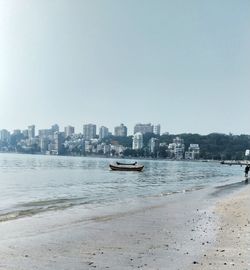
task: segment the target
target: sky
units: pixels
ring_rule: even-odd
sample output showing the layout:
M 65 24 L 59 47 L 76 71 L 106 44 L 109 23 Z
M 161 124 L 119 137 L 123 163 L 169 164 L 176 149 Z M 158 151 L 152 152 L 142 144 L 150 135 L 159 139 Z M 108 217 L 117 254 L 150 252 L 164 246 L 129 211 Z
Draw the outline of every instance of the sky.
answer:
M 144 123 L 161 124 L 161 131 L 174 134 L 183 133 L 193 133 L 208 134 L 214 132 L 240 134 L 250 134 L 249 108 L 250 104 L 250 0 L 211 0 L 207 1 L 193 0 L 125 0 L 0 0 L 0 129 L 24 129 L 31 124 L 35 124 L 37 129 L 49 128 L 53 123 L 58 123 L 61 129 L 69 124 L 75 126 L 77 132 L 82 132 L 82 124 L 93 123 L 106 126 L 112 131 L 114 126 L 124 123 L 131 135 L 135 123 Z

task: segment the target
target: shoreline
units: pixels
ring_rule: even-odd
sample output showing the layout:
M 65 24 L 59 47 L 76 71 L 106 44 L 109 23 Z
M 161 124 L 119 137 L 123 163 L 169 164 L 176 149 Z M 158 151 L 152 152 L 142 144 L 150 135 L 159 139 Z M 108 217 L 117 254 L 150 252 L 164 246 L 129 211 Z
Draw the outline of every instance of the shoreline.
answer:
M 0 223 L 1 236 L 0 241 L 0 269 L 10 270 L 35 269 L 47 270 L 58 269 L 136 269 L 184 269 L 193 262 L 202 251 L 212 244 L 215 238 L 213 222 L 216 218 L 213 212 L 213 205 L 217 199 L 209 195 L 212 190 L 205 189 L 196 191 L 164 197 L 154 198 L 150 200 L 135 201 L 124 210 L 122 204 L 116 209 L 112 208 L 104 212 L 102 208 L 93 214 L 93 209 L 74 208 L 63 212 L 56 212 L 44 215 L 43 214 L 16 220 Z
M 43 270 L 66 269 L 80 270 L 85 269 L 119 269 L 123 270 L 132 269 L 158 270 L 168 269 L 172 270 L 185 269 L 221 269 L 224 264 L 225 258 L 218 260 L 218 250 L 228 249 L 221 245 L 230 238 L 230 228 L 232 223 L 230 205 L 238 204 L 238 200 L 242 200 L 243 206 L 250 188 L 246 186 L 243 190 L 226 190 L 226 194 L 222 192 L 216 195 L 212 195 L 218 191 L 213 187 L 186 193 L 156 198 L 145 198 L 139 201 L 133 201 L 131 205 L 120 205 L 116 207 L 94 209 L 78 207 L 62 211 L 56 211 L 52 213 L 40 214 L 30 217 L 0 223 L 1 234 L 0 239 L 0 269 L 9 270 L 39 269 Z M 220 252 L 219 254 L 225 256 L 228 252 Z M 222 226 L 225 222 L 225 229 L 219 231 Z M 249 208 L 241 208 L 243 212 Z M 233 224 L 236 230 L 238 224 Z M 248 255 L 241 251 L 244 256 Z M 246 245 L 244 250 L 248 250 Z

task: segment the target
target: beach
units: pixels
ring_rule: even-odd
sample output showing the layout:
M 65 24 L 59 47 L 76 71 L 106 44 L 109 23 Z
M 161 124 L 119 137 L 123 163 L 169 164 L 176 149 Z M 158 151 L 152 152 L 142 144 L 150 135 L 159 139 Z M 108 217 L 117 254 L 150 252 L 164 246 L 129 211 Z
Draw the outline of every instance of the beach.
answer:
M 227 195 L 213 196 L 213 189 L 207 189 L 169 196 L 142 200 L 135 205 L 127 206 L 125 211 L 120 208 L 106 210 L 100 209 L 87 214 L 81 211 L 81 207 L 50 213 L 42 214 L 6 222 L 0 224 L 1 235 L 0 240 L 0 269 L 119 269 L 222 269 L 223 265 L 234 266 L 238 269 L 247 269 L 249 261 L 247 258 L 249 237 L 249 226 L 250 216 L 248 194 L 250 190 L 248 186 L 241 186 L 239 191 L 234 191 Z
M 108 165 L 105 159 L 10 155 L 2 155 L 0 162 L 0 179 L 1 189 L 0 214 L 0 269 L 9 270 L 35 269 L 48 270 L 63 269 L 67 270 L 98 269 L 143 269 L 147 270 L 154 269 L 217 269 L 230 265 L 247 269 L 248 215 L 249 204 L 248 199 L 249 187 L 242 180 L 239 168 L 232 166 L 226 168 L 217 163 L 153 161 L 144 161 L 145 169 L 142 173 L 108 171 Z
M 231 268 L 243 270 L 250 269 L 249 245 L 250 241 L 250 202 L 249 197 L 250 191 L 250 187 L 247 185 L 244 190 L 231 196 L 220 202 L 216 202 L 215 212 L 218 217 L 218 224 L 216 228 L 216 240 L 213 246 L 206 251 L 200 259 L 200 261 L 191 269 L 227 269 Z

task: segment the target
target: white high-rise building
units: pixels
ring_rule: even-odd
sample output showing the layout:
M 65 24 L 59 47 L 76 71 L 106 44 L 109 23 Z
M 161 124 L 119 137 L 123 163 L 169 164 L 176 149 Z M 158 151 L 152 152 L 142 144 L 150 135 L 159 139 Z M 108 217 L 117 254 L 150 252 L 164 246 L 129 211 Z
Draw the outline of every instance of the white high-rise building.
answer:
M 134 150 L 138 150 L 143 148 L 143 137 L 142 133 L 138 132 L 134 134 L 133 138 L 133 142 L 132 149 Z
M 35 125 L 32 125 L 28 126 L 28 138 L 31 139 L 35 137 Z
M 68 126 L 64 128 L 65 136 L 66 138 L 74 134 L 75 132 L 75 128 L 74 127 L 69 125 L 70 126 Z
M 101 126 L 99 130 L 99 138 L 100 140 L 106 137 L 108 137 L 109 133 L 109 131 L 107 127 L 103 126 Z
M 157 135 L 160 135 L 161 127 L 159 123 L 158 125 L 154 125 L 153 128 L 153 133 Z
M 151 138 L 149 141 L 150 154 L 151 153 L 155 153 L 159 148 L 159 139 L 155 138 Z
M 89 140 L 95 138 L 96 136 L 96 125 L 92 124 L 85 124 L 87 125 L 83 125 L 83 133 L 85 140 Z

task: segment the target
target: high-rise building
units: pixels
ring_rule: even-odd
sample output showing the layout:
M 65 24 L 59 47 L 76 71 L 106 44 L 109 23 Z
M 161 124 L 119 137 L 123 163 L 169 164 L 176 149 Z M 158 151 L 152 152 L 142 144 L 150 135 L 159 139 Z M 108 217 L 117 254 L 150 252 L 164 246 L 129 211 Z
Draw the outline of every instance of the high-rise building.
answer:
M 35 137 L 35 125 L 32 125 L 28 126 L 28 138 L 31 139 Z
M 13 135 L 20 135 L 21 134 L 21 130 L 20 129 L 16 129 L 14 130 L 13 131 Z
M 42 153 L 44 153 L 48 150 L 49 140 L 47 137 L 40 137 L 39 139 L 40 149 Z
M 134 134 L 133 138 L 133 142 L 132 149 L 134 150 L 138 150 L 143 148 L 143 137 L 142 133 L 138 132 Z
M 40 138 L 46 138 L 53 135 L 53 133 L 51 129 L 40 129 L 39 131 L 38 129 L 38 134 Z
M 159 139 L 155 138 L 151 138 L 149 141 L 149 145 L 150 153 L 151 153 L 155 154 L 159 149 Z
M 55 132 L 59 132 L 59 125 L 57 124 L 55 124 L 51 126 L 52 134 Z
M 24 138 L 28 138 L 29 134 L 28 129 L 24 130 L 23 129 L 22 133 L 24 137 Z
M 124 124 L 120 124 L 120 126 L 115 127 L 114 130 L 114 134 L 115 136 L 126 137 L 127 135 L 127 128 Z
M 1 131 L 0 129 L 0 141 L 7 143 L 10 141 L 10 132 L 7 130 L 6 129 L 2 129 Z
M 138 133 L 139 132 L 143 134 L 149 133 L 153 133 L 153 125 L 150 124 L 152 123 L 144 124 L 139 123 L 135 125 L 134 130 L 134 134 Z
M 100 140 L 106 137 L 108 137 L 109 133 L 109 131 L 107 127 L 103 126 L 101 126 L 99 130 L 99 138 Z
M 62 153 L 63 143 L 64 138 L 63 137 L 63 133 L 61 132 L 55 132 L 54 135 L 54 140 L 55 154 L 60 155 Z
M 68 126 L 64 128 L 65 136 L 66 138 L 74 134 L 75 132 L 75 128 L 74 127 L 69 125 L 70 126 Z
M 153 128 L 153 133 L 157 135 L 161 135 L 160 134 L 161 127 L 159 123 L 158 125 L 154 125 Z
M 94 124 L 85 124 L 87 125 L 83 125 L 83 133 L 85 140 L 89 140 L 95 138 L 96 136 L 96 125 Z

